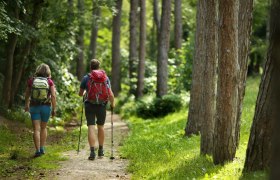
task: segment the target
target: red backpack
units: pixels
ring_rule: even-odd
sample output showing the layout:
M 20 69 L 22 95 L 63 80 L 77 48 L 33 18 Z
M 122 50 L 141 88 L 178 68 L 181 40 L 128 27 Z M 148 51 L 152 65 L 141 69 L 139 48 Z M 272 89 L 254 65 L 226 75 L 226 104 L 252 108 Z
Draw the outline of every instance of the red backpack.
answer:
M 109 88 L 107 82 L 107 76 L 104 70 L 92 70 L 92 71 L 89 75 L 89 79 L 90 78 L 87 84 L 88 89 L 87 96 L 87 100 L 92 103 L 95 104 L 105 104 L 108 102 L 109 96 Z

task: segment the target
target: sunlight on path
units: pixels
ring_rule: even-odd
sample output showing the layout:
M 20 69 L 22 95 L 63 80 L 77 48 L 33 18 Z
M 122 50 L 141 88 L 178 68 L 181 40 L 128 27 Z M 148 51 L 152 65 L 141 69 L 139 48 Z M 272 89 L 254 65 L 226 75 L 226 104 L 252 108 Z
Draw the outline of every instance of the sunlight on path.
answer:
M 126 136 L 128 132 L 128 128 L 126 124 L 120 120 L 119 116 L 114 115 L 114 155 L 115 159 L 110 161 L 111 137 L 111 124 L 110 120 L 111 116 L 108 111 L 105 126 L 105 143 L 104 147 L 105 153 L 105 157 L 101 158 L 97 158 L 93 161 L 90 161 L 87 159 L 89 155 L 89 150 L 87 142 L 87 136 L 83 136 L 82 143 L 86 147 L 77 155 L 77 151 L 70 151 L 63 153 L 69 160 L 61 163 L 62 168 L 54 173 L 54 179 L 84 179 L 82 180 L 91 179 L 98 179 L 102 180 L 107 179 L 130 179 L 130 175 L 126 173 L 126 168 L 128 164 L 128 161 L 119 157 L 118 148 L 122 139 Z M 95 146 L 98 147 L 98 144 Z

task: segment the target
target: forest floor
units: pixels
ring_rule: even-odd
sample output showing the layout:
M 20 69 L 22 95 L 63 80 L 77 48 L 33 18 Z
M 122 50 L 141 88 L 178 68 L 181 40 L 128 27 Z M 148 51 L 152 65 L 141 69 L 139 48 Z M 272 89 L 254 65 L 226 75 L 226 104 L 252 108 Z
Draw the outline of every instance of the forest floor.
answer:
M 125 171 L 128 164 L 128 160 L 121 158 L 118 150 L 122 143 L 123 139 L 128 135 L 128 126 L 122 121 L 118 115 L 113 115 L 114 125 L 114 160 L 110 160 L 111 154 L 111 116 L 108 111 L 105 126 L 105 142 L 104 146 L 105 156 L 102 158 L 97 158 L 93 161 L 89 161 L 88 158 L 90 152 L 87 141 L 87 128 L 84 124 L 82 128 L 81 147 L 79 154 L 78 155 L 76 150 L 70 149 L 65 147 L 66 151 L 59 152 L 57 162 L 52 163 L 52 159 L 56 157 L 52 152 L 56 149 L 55 144 L 60 144 L 60 135 L 54 135 L 50 131 L 50 135 L 48 139 L 47 152 L 43 157 L 40 157 L 33 160 L 31 152 L 33 152 L 32 133 L 31 129 L 26 127 L 21 123 L 14 121 L 8 120 L 0 116 L 0 127 L 4 127 L 9 130 L 9 133 L 14 134 L 19 137 L 21 132 L 26 133 L 23 135 L 28 143 L 28 148 L 29 153 L 25 154 L 20 153 L 18 160 L 12 162 L 9 168 L 4 171 L 3 169 L 5 175 L 1 178 L 18 179 L 26 177 L 34 179 L 84 179 L 82 180 L 91 179 L 130 179 L 130 175 Z M 54 168 L 47 170 L 43 168 L 38 168 L 37 164 L 43 163 L 50 164 L 54 164 Z M 1 155 L 0 161 L 4 163 L 6 157 Z M 77 145 L 77 137 L 76 134 L 74 139 L 76 142 L 70 142 Z M 12 160 L 7 159 L 7 163 Z M 97 143 L 95 147 L 99 147 Z M 9 142 L 6 142 L 8 147 Z M 14 138 L 20 140 L 21 138 Z
M 74 150 L 63 153 L 68 159 L 67 161 L 61 161 L 61 168 L 53 173 L 53 177 L 57 179 L 63 179 L 67 180 L 72 179 L 98 179 L 102 180 L 107 179 L 130 179 L 130 175 L 126 172 L 126 168 L 128 164 L 128 160 L 122 159 L 118 151 L 118 147 L 122 145 L 122 140 L 127 136 L 128 132 L 128 128 L 126 124 L 122 121 L 118 115 L 113 115 L 114 127 L 114 160 L 110 160 L 111 154 L 111 116 L 108 112 L 107 115 L 106 122 L 104 127 L 105 131 L 105 142 L 104 146 L 105 156 L 101 158 L 96 157 L 96 159 L 92 161 L 88 160 L 89 153 L 90 153 L 87 141 L 87 138 L 81 138 L 83 139 L 82 143 L 84 148 L 77 155 L 77 151 Z M 96 147 L 98 147 L 98 143 L 96 143 Z

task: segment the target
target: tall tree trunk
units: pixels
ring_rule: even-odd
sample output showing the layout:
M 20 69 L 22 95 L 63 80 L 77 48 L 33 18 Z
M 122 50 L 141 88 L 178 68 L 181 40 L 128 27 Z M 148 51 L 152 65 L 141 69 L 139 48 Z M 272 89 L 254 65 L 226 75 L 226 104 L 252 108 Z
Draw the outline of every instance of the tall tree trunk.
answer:
M 273 65 L 275 69 L 273 76 L 275 81 L 271 83 L 273 83 L 273 90 L 276 94 L 276 97 L 273 106 L 273 112 L 275 112 L 275 114 L 272 127 L 279 130 L 275 131 L 273 131 L 273 144 L 272 148 L 273 148 L 272 154 L 271 171 L 270 179 L 275 180 L 279 179 L 280 175 L 280 170 L 279 172 L 280 166 L 280 130 L 279 132 L 280 126 L 280 113 L 279 109 L 280 105 L 280 78 L 279 80 L 280 74 L 280 56 L 279 52 L 280 48 L 280 23 L 278 19 L 279 18 L 280 6 L 280 1 L 278 0 L 274 0 L 272 1 L 271 10 L 271 26 L 270 30 L 272 30 L 271 33 L 271 40 L 272 40 L 271 44 L 273 45 L 273 49 L 271 58 L 273 59 Z
M 144 84 L 145 66 L 146 46 L 145 47 L 146 39 L 146 0 L 140 0 L 140 9 L 141 7 L 140 16 L 140 33 L 139 56 L 138 74 L 137 89 L 137 98 L 141 97 L 143 96 Z
M 130 30 L 129 49 L 129 71 L 130 87 L 131 93 L 133 89 L 133 81 L 135 77 L 136 72 L 135 63 L 136 63 L 138 59 L 137 44 L 137 14 L 138 4 L 138 0 L 130 0 L 130 15 L 129 19 L 130 23 Z
M 11 105 L 10 104 L 12 97 L 12 83 L 13 77 L 14 71 L 13 73 L 14 65 L 14 58 L 15 50 L 17 43 L 18 38 L 16 34 L 13 33 L 8 35 L 8 41 L 6 48 L 6 58 L 5 75 L 4 73 L 5 77 L 3 84 L 2 99 L 2 101 L 3 105 L 7 107 Z M 19 10 L 18 6 L 15 6 L 13 12 L 11 12 L 10 16 L 16 18 L 14 19 L 19 19 Z
M 219 49 L 218 66 L 218 77 L 217 92 L 216 113 L 216 117 L 214 137 L 213 159 L 215 164 L 222 164 L 228 161 L 232 161 L 235 156 L 237 146 L 236 143 L 236 123 L 238 108 L 238 62 L 238 9 L 239 5 L 238 1 L 234 0 L 219 0 L 219 31 L 218 35 L 219 39 L 218 44 Z
M 171 0 L 163 0 L 162 3 L 162 10 L 160 27 L 160 31 L 158 35 L 158 46 L 157 67 L 157 97 L 161 97 L 166 94 L 167 94 L 167 90 L 168 72 L 168 53 L 169 47 L 170 27 L 171 6 Z
M 197 6 L 196 24 L 195 45 L 195 52 L 193 60 L 192 75 L 192 83 L 190 95 L 190 99 L 188 117 L 185 130 L 185 136 L 189 136 L 193 134 L 198 134 L 201 128 L 201 116 L 200 111 L 201 97 L 202 90 L 201 92 L 202 80 L 202 72 L 204 64 L 205 52 L 205 13 L 204 15 L 205 11 L 204 12 L 205 6 L 205 1 L 201 0 L 199 0 Z
M 270 168 L 272 153 L 272 138 L 274 130 L 273 119 L 274 112 L 273 111 L 273 104 L 275 97 L 273 90 L 273 84 L 280 76 L 274 76 L 275 70 L 274 64 L 279 60 L 279 55 L 280 41 L 279 34 L 280 32 L 278 19 L 279 9 L 279 2 L 276 0 L 272 0 L 271 12 L 270 29 L 269 48 L 267 54 L 267 58 L 264 69 L 258 95 L 253 122 L 250 135 L 246 154 L 246 158 L 244 168 L 244 172 L 262 170 Z M 279 171 L 279 169 L 276 170 Z
M 84 69 L 84 0 L 78 0 L 79 24 L 79 29 L 77 39 L 77 44 L 79 49 L 78 51 L 77 62 L 76 73 L 78 80 L 80 80 L 81 81 L 84 75 L 85 70 Z
M 159 33 L 160 27 L 160 20 L 158 6 L 158 1 L 157 0 L 153 0 L 153 17 L 155 25 L 156 25 L 157 33 Z
M 122 4 L 122 0 L 116 0 L 116 8 L 118 12 L 117 12 L 116 16 L 113 17 L 113 21 L 112 48 L 112 89 L 116 97 L 119 93 L 121 89 L 121 62 L 120 55 L 121 57 L 120 50 L 120 44 L 121 18 Z
M 175 18 L 174 33 L 175 47 L 176 51 L 177 49 L 181 49 L 182 39 L 182 17 L 181 8 L 182 10 L 181 5 L 181 0 L 175 0 L 175 4 L 174 13 Z
M 12 89 L 12 83 L 13 69 L 14 53 L 17 42 L 17 35 L 13 33 L 8 35 L 8 39 L 7 50 L 6 49 L 7 54 L 6 65 L 5 69 L 6 69 L 4 82 L 3 85 L 3 90 L 2 99 L 4 106 L 8 107 L 10 104 Z
M 89 58 L 92 59 L 96 58 L 96 49 L 97 45 L 98 29 L 98 21 L 100 17 L 100 8 L 99 8 L 96 0 L 93 0 L 93 4 L 92 17 L 92 21 L 91 34 L 90 43 L 89 54 Z
M 240 70 L 239 75 L 238 100 L 238 111 L 236 125 L 236 130 L 235 134 L 236 138 L 236 144 L 238 148 L 240 136 L 240 126 L 242 111 L 242 105 L 245 93 L 246 81 L 247 77 L 248 63 L 249 50 L 250 42 L 250 37 L 252 29 L 253 4 L 253 0 L 249 0 L 245 1 L 240 1 L 239 7 L 238 28 L 238 58 L 239 66 Z
M 16 67 L 17 71 L 18 72 L 13 74 L 12 92 L 10 106 L 13 104 L 14 100 L 20 84 L 24 70 L 24 65 L 27 63 L 28 59 L 29 58 L 27 58 L 35 47 L 36 45 L 36 41 L 37 41 L 36 37 L 34 37 L 26 41 L 23 46 L 20 47 L 20 53 L 16 59 L 15 64 L 14 62 L 14 67 Z M 31 20 L 28 24 L 36 30 L 38 30 L 38 25 L 40 18 L 41 20 L 41 16 L 44 0 L 36 0 L 38 1 L 34 1 L 33 8 L 32 16 Z
M 202 126 L 201 127 L 201 148 L 200 150 L 201 154 L 212 154 L 213 148 L 213 137 L 214 133 L 215 117 L 216 85 L 217 81 L 216 80 L 217 54 L 217 6 L 217 0 L 207 0 L 205 6 L 206 6 L 205 11 L 206 9 L 205 16 L 206 14 L 205 29 L 208 29 L 205 33 L 205 41 L 207 42 L 205 46 L 206 48 L 204 68 L 202 72 L 203 78 L 203 82 L 201 87 L 202 89 L 202 97 L 200 109 L 201 109 L 201 118 L 202 116 L 201 122 Z

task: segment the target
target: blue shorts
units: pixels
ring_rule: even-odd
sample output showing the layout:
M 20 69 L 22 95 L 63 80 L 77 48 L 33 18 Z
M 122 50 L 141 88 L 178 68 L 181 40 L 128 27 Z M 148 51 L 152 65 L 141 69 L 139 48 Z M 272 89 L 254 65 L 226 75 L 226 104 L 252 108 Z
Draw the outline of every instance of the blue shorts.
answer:
M 31 119 L 34 120 L 40 120 L 44 122 L 48 122 L 49 119 L 51 114 L 51 106 L 47 105 L 40 105 L 36 106 L 31 106 L 30 109 Z

